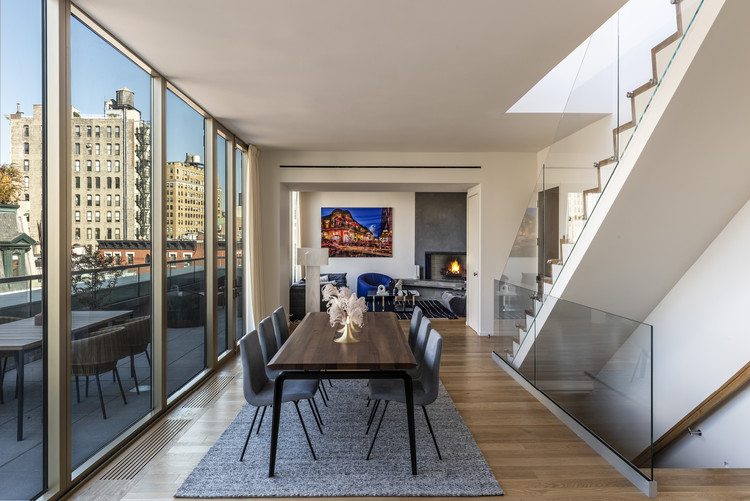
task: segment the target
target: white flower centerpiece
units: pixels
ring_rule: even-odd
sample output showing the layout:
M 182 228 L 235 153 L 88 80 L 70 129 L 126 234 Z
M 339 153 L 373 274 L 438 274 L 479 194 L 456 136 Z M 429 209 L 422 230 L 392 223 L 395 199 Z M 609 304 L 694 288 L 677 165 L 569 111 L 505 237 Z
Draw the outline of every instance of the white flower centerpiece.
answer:
M 361 328 L 364 322 L 364 314 L 367 310 L 367 306 L 364 298 L 357 297 L 355 293 L 346 287 L 338 289 L 332 284 L 327 284 L 322 291 L 324 300 L 327 301 L 327 309 L 331 326 L 335 327 L 338 323 L 343 327 L 337 331 L 343 335 L 333 340 L 338 343 L 353 343 L 359 341 L 353 334 Z

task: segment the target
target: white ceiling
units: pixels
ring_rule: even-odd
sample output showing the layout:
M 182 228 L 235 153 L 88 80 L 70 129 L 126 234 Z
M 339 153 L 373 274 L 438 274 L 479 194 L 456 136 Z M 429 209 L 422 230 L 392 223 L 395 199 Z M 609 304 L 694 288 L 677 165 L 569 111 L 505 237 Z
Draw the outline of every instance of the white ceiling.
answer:
M 608 18 L 626 0 L 314 0 L 76 0 L 76 4 L 245 141 L 266 149 L 380 151 L 536 151 L 598 117 L 591 115 L 565 121 L 565 131 L 559 125 L 559 116 L 552 114 L 505 114 L 506 110 Z

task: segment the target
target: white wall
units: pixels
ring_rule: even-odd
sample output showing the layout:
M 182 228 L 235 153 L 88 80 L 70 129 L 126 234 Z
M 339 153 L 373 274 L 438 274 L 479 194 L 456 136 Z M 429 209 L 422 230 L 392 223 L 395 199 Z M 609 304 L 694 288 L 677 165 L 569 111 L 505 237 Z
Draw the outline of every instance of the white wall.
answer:
M 472 186 L 481 186 L 480 316 L 480 335 L 492 334 L 494 309 L 494 279 L 500 278 L 528 200 L 533 190 L 536 174 L 536 153 L 447 153 L 391 152 L 309 152 L 268 150 L 260 153 L 260 164 L 265 305 L 269 315 L 275 306 L 288 304 L 290 271 L 289 190 L 332 192 L 367 192 L 466 191 Z M 414 169 L 363 168 L 359 169 L 325 168 L 282 168 L 281 165 L 315 166 L 481 166 L 481 169 L 422 168 Z M 407 262 L 413 265 L 413 253 Z
M 304 247 L 320 247 L 321 207 L 389 207 L 393 208 L 393 256 L 389 258 L 381 257 L 329 257 L 329 265 L 321 267 L 321 275 L 328 273 L 347 273 L 347 283 L 352 290 L 356 290 L 357 278 L 360 274 L 374 272 L 386 274 L 394 279 L 412 277 L 414 273 L 415 223 L 415 196 L 413 192 L 301 192 L 300 197 L 300 212 L 302 219 L 302 242 Z
M 750 287 L 750 268 L 744 265 L 750 245 L 750 201 L 737 214 L 646 319 L 646 323 L 654 325 L 654 434 L 659 437 L 744 366 L 750 358 Z M 750 447 L 736 448 L 737 443 L 750 444 L 750 433 L 747 426 L 750 392 L 745 390 L 734 402 L 698 426 L 707 433 L 699 439 L 687 437 L 680 445 L 663 457 L 666 465 L 684 467 L 721 467 L 731 454 L 731 467 L 750 467 Z

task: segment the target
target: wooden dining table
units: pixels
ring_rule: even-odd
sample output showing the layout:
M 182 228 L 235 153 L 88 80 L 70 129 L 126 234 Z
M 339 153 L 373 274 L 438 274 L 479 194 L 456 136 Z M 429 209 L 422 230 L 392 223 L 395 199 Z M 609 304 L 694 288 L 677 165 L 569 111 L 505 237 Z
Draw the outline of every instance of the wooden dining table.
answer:
M 24 380 L 24 353 L 42 346 L 43 342 L 43 326 L 35 321 L 35 316 L 0 325 L 0 351 L 13 351 L 16 365 L 16 390 L 18 407 L 17 412 L 17 441 L 22 441 L 23 437 Z M 71 330 L 73 335 L 80 335 L 88 330 L 111 324 L 113 321 L 131 316 L 133 310 L 96 310 L 92 311 L 71 311 Z
M 333 340 L 340 335 L 336 327 L 330 326 L 328 313 L 316 312 L 306 316 L 268 364 L 270 369 L 283 371 L 275 378 L 271 445 L 269 467 L 269 478 L 274 476 L 283 388 L 284 382 L 290 379 L 399 379 L 404 380 L 404 385 L 410 448 L 412 474 L 416 476 L 417 470 L 412 379 L 407 370 L 415 368 L 417 364 L 394 312 L 365 313 L 364 324 L 355 335 L 361 342 L 353 343 L 337 343 Z

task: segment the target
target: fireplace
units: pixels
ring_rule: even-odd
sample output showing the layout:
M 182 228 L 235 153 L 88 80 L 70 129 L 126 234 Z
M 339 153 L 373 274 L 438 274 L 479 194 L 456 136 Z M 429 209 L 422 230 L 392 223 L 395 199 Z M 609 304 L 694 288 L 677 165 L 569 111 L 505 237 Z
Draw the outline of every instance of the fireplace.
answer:
M 425 253 L 425 280 L 465 280 L 466 276 L 466 251 L 460 251 L 456 252 L 434 251 Z

